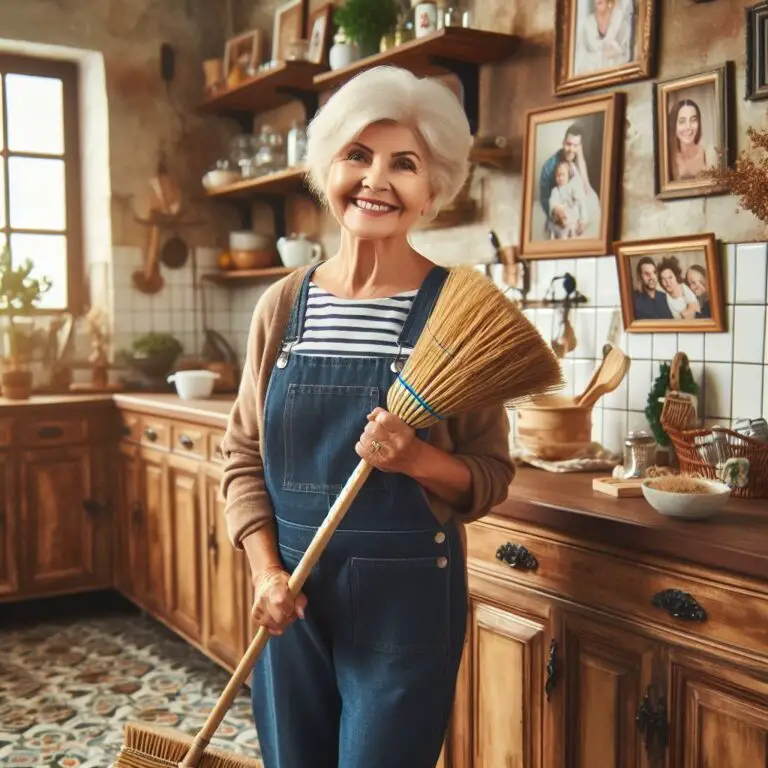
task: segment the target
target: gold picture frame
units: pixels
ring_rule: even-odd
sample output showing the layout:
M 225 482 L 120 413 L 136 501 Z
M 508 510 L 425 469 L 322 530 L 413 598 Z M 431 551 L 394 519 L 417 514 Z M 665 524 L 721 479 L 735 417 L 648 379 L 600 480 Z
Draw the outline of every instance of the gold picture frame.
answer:
M 249 71 L 253 73 L 262 61 L 263 47 L 263 32 L 259 29 L 254 29 L 238 35 L 226 41 L 224 55 L 223 79 L 225 83 L 234 66 L 240 65 L 243 76 L 247 75 Z
M 593 96 L 527 112 L 523 178 L 523 207 L 521 231 L 521 256 L 526 259 L 549 259 L 579 256 L 601 256 L 609 254 L 615 234 L 616 203 L 623 138 L 624 93 L 615 93 Z
M 555 95 L 572 94 L 649 78 L 655 74 L 659 0 L 556 0 L 555 43 L 553 60 Z
M 654 83 L 654 175 L 656 196 L 661 199 L 674 199 L 707 196 L 728 193 L 727 185 L 714 179 L 700 176 L 704 170 L 715 167 L 725 168 L 733 162 L 733 63 L 727 62 L 722 66 L 695 74 Z
M 276 9 L 274 18 L 271 57 L 273 61 L 285 61 L 289 60 L 287 49 L 290 44 L 297 40 L 303 39 L 306 14 L 306 0 L 287 0 Z
M 327 64 L 329 51 L 332 43 L 333 27 L 333 3 L 327 3 L 309 14 L 307 24 L 307 36 L 309 43 L 307 60 L 318 65 L 323 65 Z
M 722 332 L 726 330 L 721 257 L 714 233 L 700 234 L 639 241 L 614 243 L 620 287 L 622 315 L 625 330 L 630 333 Z

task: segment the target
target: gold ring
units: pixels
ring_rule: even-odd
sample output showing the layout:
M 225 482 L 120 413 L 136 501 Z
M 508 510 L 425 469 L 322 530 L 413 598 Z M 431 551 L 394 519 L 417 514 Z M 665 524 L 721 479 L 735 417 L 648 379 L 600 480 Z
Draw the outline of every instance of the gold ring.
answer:
M 381 443 L 374 439 L 372 439 L 370 449 L 369 448 L 371 454 L 376 453 L 382 448 Z

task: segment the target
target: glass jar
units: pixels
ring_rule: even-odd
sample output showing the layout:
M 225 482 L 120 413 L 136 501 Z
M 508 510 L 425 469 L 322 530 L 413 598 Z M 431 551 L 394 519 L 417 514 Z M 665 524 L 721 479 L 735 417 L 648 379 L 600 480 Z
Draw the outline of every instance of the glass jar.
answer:
M 231 140 L 229 148 L 231 161 L 237 166 L 243 178 L 249 178 L 256 175 L 255 158 L 257 150 L 257 142 L 256 137 L 251 134 L 241 134 L 236 136 Z
M 255 161 L 258 175 L 265 175 L 285 168 L 285 149 L 283 135 L 273 129 L 268 125 L 264 125 L 261 130 L 258 141 L 259 145 Z
M 305 162 L 307 145 L 307 136 L 305 124 L 294 119 L 292 126 L 287 135 L 286 150 L 286 159 L 288 167 L 295 167 L 300 166 Z

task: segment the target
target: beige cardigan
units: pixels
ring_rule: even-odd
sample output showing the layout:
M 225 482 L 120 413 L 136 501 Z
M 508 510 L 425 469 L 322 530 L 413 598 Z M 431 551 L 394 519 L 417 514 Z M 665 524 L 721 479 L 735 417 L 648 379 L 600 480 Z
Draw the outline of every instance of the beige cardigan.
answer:
M 230 414 L 222 448 L 225 458 L 225 467 L 221 487 L 226 503 L 225 512 L 229 535 L 234 547 L 241 548 L 244 537 L 272 521 L 274 514 L 265 484 L 260 444 L 267 387 L 295 299 L 306 271 L 303 267 L 269 287 L 256 306 L 250 328 L 247 353 L 237 399 Z M 430 508 L 442 524 L 455 514 L 464 522 L 479 518 L 506 498 L 515 471 L 508 449 L 509 423 L 503 406 L 474 410 L 440 422 L 429 428 L 427 439 L 430 444 L 452 454 L 468 466 L 472 477 L 472 502 L 466 509 L 454 509 L 441 499 L 427 492 Z

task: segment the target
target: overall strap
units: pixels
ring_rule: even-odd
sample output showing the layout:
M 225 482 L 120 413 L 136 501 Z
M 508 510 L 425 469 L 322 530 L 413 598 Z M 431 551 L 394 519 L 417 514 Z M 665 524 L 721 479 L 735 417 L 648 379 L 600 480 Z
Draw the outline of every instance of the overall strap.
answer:
M 442 289 L 443 285 L 449 274 L 448 270 L 439 266 L 434 266 L 427 275 L 422 283 L 414 300 L 398 339 L 398 345 L 403 346 L 414 347 L 423 330 Z
M 291 344 L 297 342 L 301 336 L 303 328 L 305 312 L 308 299 L 309 287 L 312 276 L 314 272 L 320 264 L 319 263 L 310 267 L 303 278 L 302 283 L 292 309 L 290 319 L 285 331 L 283 339 L 283 344 Z

